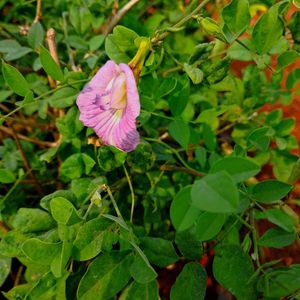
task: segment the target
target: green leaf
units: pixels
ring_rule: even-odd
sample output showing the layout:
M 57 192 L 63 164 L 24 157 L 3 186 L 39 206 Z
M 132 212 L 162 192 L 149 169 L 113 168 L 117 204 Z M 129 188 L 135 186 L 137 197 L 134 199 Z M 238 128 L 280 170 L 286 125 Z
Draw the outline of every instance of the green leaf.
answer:
M 11 52 L 21 47 L 19 43 L 15 40 L 8 39 L 4 39 L 0 41 L 0 52 L 6 53 Z
M 1 167 L 0 172 L 0 182 L 5 184 L 12 183 L 16 181 L 16 178 L 13 172 L 9 170 L 5 169 L 2 169 Z
M 12 259 L 9 257 L 4 256 L 0 255 L 0 287 L 2 286 L 10 272 Z
M 225 221 L 225 214 L 220 214 L 208 212 L 204 212 L 197 218 L 196 223 L 196 231 L 197 239 L 200 241 L 206 241 L 211 239 L 217 235 L 220 231 Z
M 105 41 L 105 50 L 108 56 L 117 63 L 128 63 L 136 52 L 137 48 L 134 42 L 139 36 L 132 30 L 120 25 L 114 27 L 113 33 L 108 35 Z
M 288 232 L 278 227 L 274 228 L 272 228 L 265 232 L 263 236 L 259 239 L 258 243 L 260 246 L 271 247 L 280 248 L 285 247 L 292 244 L 295 240 L 296 236 L 295 237 L 295 233 Z
M 293 293 L 296 297 L 297 300 L 297 290 L 299 290 L 300 282 L 300 269 L 299 264 L 295 264 L 288 267 L 284 267 L 272 268 L 268 269 L 260 280 L 258 285 L 260 289 L 264 292 L 265 299 L 288 299 Z M 268 284 L 268 288 L 264 287 Z
M 89 42 L 89 47 L 91 51 L 94 51 L 100 48 L 103 43 L 105 39 L 105 36 L 103 35 L 96 35 L 98 36 L 93 36 Z
M 194 206 L 201 210 L 210 212 L 219 213 L 226 213 L 235 212 L 239 204 L 239 200 L 238 191 L 234 181 L 232 177 L 228 175 L 229 174 L 221 170 L 221 172 L 210 174 L 201 179 L 197 181 L 193 184 L 191 193 L 192 197 L 192 202 Z
M 227 52 L 227 56 L 232 59 L 243 61 L 252 61 L 253 59 L 253 53 L 251 50 L 252 50 L 253 46 L 250 40 L 246 38 L 240 38 L 241 42 L 247 46 L 250 50 L 250 51 L 241 45 L 237 42 L 235 42 L 228 48 Z
M 180 81 L 179 79 L 175 88 L 168 98 L 169 102 L 169 106 L 171 111 L 174 116 L 180 116 L 183 112 L 187 104 L 189 99 L 190 89 L 190 82 L 187 76 L 186 77 L 182 77 Z
M 54 60 L 48 50 L 42 46 L 40 48 L 40 58 L 42 66 L 46 73 L 50 76 L 55 80 L 62 81 L 64 80 L 64 76 L 59 66 Z
M 186 230 L 181 232 L 176 232 L 175 242 L 183 256 L 187 259 L 191 260 L 200 259 L 202 256 L 202 242 L 198 240 L 195 227 L 194 225 Z
M 248 147 L 253 147 L 253 146 L 260 150 L 265 151 L 267 151 L 269 147 L 270 141 L 270 137 L 272 134 L 274 130 L 273 130 L 269 127 L 262 127 L 260 128 L 254 129 L 254 130 L 250 132 L 247 138 L 247 141 Z
M 198 263 L 194 262 L 191 262 L 186 264 L 177 278 L 175 284 L 171 287 L 170 298 L 172 300 L 186 300 L 195 299 L 200 300 L 205 298 L 206 288 L 206 272 L 204 268 Z
M 61 175 L 63 179 L 74 179 L 79 178 L 84 174 L 88 175 L 94 166 L 95 162 L 91 157 L 84 153 L 77 153 L 68 157 L 63 163 L 61 167 Z
M 254 176 L 259 173 L 260 169 L 260 167 L 249 159 L 241 157 L 236 157 L 230 156 L 232 157 L 226 157 L 217 161 L 217 162 L 213 164 L 212 168 L 210 169 L 210 173 L 215 173 L 221 171 L 225 171 L 229 173 L 236 182 L 240 182 L 244 181 L 253 176 Z
M 202 82 L 203 80 L 204 75 L 202 71 L 198 68 L 193 66 L 186 63 L 183 64 L 184 70 L 192 81 L 194 85 L 195 84 L 198 84 Z
M 172 92 L 176 87 L 177 83 L 177 79 L 171 76 L 166 78 L 161 81 L 161 79 L 157 80 L 158 87 L 152 92 L 154 92 L 153 96 L 155 100 L 156 96 L 158 98 L 162 98 L 166 96 Z
M 293 168 L 288 179 L 288 183 L 293 184 L 297 181 L 299 180 L 300 176 L 300 158 L 298 158 L 298 159 L 294 164 Z
M 169 126 L 169 131 L 172 137 L 184 148 L 186 148 L 188 145 L 190 138 L 190 129 L 188 125 L 183 121 L 179 119 L 178 120 L 172 121 Z
M 71 87 L 66 87 L 62 88 L 53 93 L 54 94 L 50 97 L 48 99 L 50 106 L 54 107 L 55 108 L 65 108 L 71 106 L 75 101 L 78 94 L 78 91 L 75 89 Z
M 89 221 L 84 224 L 79 230 L 73 245 L 73 255 L 75 260 L 82 261 L 88 260 L 96 256 L 101 252 L 102 248 L 102 244 L 104 241 L 106 234 L 106 230 L 110 230 L 110 226 L 113 224 L 110 221 L 102 218 L 97 218 Z
M 146 256 L 149 260 L 152 263 L 160 267 L 164 267 L 175 262 L 179 259 L 173 246 L 171 241 L 166 240 L 161 238 L 145 237 L 141 238 L 140 239 L 142 247 L 142 248 Z
M 276 130 L 276 135 L 279 136 L 285 136 L 291 134 L 291 131 L 294 129 L 295 125 L 295 119 L 293 118 L 288 118 L 280 121 L 280 123 L 275 126 L 274 127 L 275 132 Z
M 61 239 L 63 243 L 62 244 L 61 250 L 55 257 L 52 261 L 51 265 L 50 267 L 52 272 L 56 278 L 60 278 L 64 273 L 65 268 L 70 258 L 72 253 L 73 241 L 75 234 L 75 229 L 76 228 L 59 224 L 58 223 L 58 228 L 60 239 Z
M 252 189 L 251 196 L 259 202 L 268 204 L 271 203 L 275 202 L 281 199 L 287 195 L 291 190 L 292 189 L 292 185 L 276 180 L 270 179 L 272 180 L 266 180 L 258 183 L 254 185 Z
M 241 247 L 236 245 L 227 245 L 220 248 L 221 252 L 220 255 L 216 255 L 213 262 L 213 272 L 214 276 L 219 283 L 226 289 L 230 292 L 239 300 L 257 300 L 257 295 L 255 287 L 255 280 L 248 280 L 254 275 L 254 270 L 251 259 L 246 253 L 244 253 Z
M 55 197 L 50 201 L 50 205 L 51 213 L 56 222 L 66 225 L 72 225 L 77 223 L 81 221 L 82 220 L 78 214 L 77 210 L 75 208 L 72 203 L 67 200 L 66 198 L 60 197 Z
M 29 238 L 19 231 L 12 230 L 3 236 L 0 242 L 0 254 L 5 256 L 12 257 L 16 257 L 20 255 L 22 255 L 21 250 L 22 244 Z
M 294 71 L 289 72 L 289 73 L 286 83 L 286 87 L 289 89 L 291 89 L 299 82 L 300 78 L 300 68 L 296 69 L 292 70 Z
M 145 284 L 143 284 L 135 282 L 131 283 L 124 291 L 120 297 L 119 300 L 159 300 L 158 287 L 157 283 L 155 280 Z
M 172 223 L 178 232 L 183 231 L 192 226 L 195 221 L 201 212 L 192 202 L 191 192 L 192 188 L 191 186 L 187 186 L 180 190 L 177 194 L 174 199 L 171 205 L 170 211 L 170 215 Z
M 148 283 L 154 280 L 157 276 L 157 274 L 153 268 L 148 266 L 140 255 L 135 255 L 134 260 L 130 267 L 130 273 L 134 280 L 139 283 L 144 284 Z
M 62 244 L 63 243 L 55 243 L 45 242 L 40 240 L 36 238 L 32 238 L 25 241 L 22 246 L 22 250 L 25 255 L 32 261 L 38 264 L 45 265 L 50 265 L 52 261 L 57 255 L 61 250 Z
M 34 208 L 20 208 L 17 213 L 12 223 L 13 227 L 17 229 L 22 232 L 32 232 L 49 230 L 55 226 L 55 223 L 51 216 L 46 212 L 40 209 Z
M 82 35 L 91 27 L 91 23 L 92 17 L 91 13 L 86 5 L 72 5 L 70 8 L 70 15 L 69 13 L 71 23 L 77 32 Z
M 2 294 L 7 298 L 5 299 L 12 300 L 21 299 L 25 299 L 25 298 L 27 294 L 32 288 L 32 283 L 28 283 L 24 284 L 21 284 L 14 287 L 10 290 L 7 292 L 2 292 Z
M 212 129 L 208 124 L 204 123 L 205 124 L 202 124 L 203 131 L 202 132 L 205 145 L 206 146 L 208 150 L 214 151 L 217 145 L 216 136 Z
M 66 300 L 66 280 L 69 274 L 67 274 L 62 277 L 58 279 L 57 279 L 49 272 L 44 275 L 37 281 L 35 285 L 27 294 L 25 299 L 28 300 L 34 300 L 41 299 L 46 300 L 51 299 L 62 300 Z M 17 299 L 19 298 L 14 298 Z
M 77 293 L 77 300 L 102 300 L 109 299 L 116 295 L 120 290 L 122 290 L 129 280 L 130 278 L 130 274 L 129 270 L 132 260 L 132 256 L 127 252 L 114 252 L 103 254 L 96 258 L 89 266 L 87 271 L 80 281 Z
M 250 22 L 250 18 L 249 5 L 248 0 L 232 0 L 231 3 L 223 8 L 222 15 L 225 25 L 229 30 L 230 34 L 234 36 L 234 38 L 236 38 L 244 32 L 248 26 Z
M 29 45 L 34 49 L 39 48 L 42 43 L 44 38 L 45 32 L 40 22 L 36 22 L 34 23 L 33 23 L 29 30 L 27 37 Z
M 195 151 L 195 155 L 198 162 L 202 168 L 205 168 L 207 159 L 207 152 L 205 148 L 203 147 L 197 147 Z
M 284 230 L 289 232 L 293 232 L 295 230 L 294 226 L 295 226 L 297 222 L 296 221 L 292 216 L 283 210 L 279 208 L 272 208 L 274 209 L 265 210 L 265 211 L 255 215 L 255 217 L 264 218 L 268 219 L 271 222 L 276 225 L 280 227 Z
M 28 83 L 20 72 L 14 67 L 2 61 L 2 72 L 5 80 L 9 87 L 17 94 L 21 96 L 25 96 L 30 90 Z
M 259 54 L 265 54 L 275 45 L 282 35 L 283 31 L 283 25 L 282 21 L 278 17 L 278 5 L 274 5 L 264 14 L 262 16 L 257 22 L 254 27 L 252 35 L 255 46 Z
M 283 53 L 278 57 L 277 62 L 277 67 L 280 69 L 284 68 L 295 61 L 295 60 L 299 59 L 300 55 L 297 51 L 291 50 Z

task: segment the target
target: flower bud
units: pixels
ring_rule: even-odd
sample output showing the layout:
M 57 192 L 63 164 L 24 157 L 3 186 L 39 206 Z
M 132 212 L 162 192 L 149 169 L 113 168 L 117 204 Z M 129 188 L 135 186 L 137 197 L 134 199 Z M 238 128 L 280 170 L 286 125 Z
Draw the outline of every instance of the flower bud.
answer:
M 198 18 L 198 22 L 199 22 L 203 29 L 207 34 L 211 35 L 220 40 L 224 42 L 226 42 L 226 40 L 224 36 L 218 23 L 216 22 L 212 19 L 208 17 L 204 18 Z

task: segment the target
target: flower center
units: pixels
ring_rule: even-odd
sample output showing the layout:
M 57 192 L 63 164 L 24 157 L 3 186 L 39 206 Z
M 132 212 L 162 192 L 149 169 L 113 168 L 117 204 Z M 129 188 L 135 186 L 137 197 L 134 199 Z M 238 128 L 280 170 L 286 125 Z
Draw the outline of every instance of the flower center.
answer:
M 124 72 L 121 72 L 120 74 L 116 76 L 113 82 L 111 91 L 110 96 L 110 100 L 111 108 L 118 109 L 123 109 L 126 107 L 127 101 L 126 82 L 126 77 Z

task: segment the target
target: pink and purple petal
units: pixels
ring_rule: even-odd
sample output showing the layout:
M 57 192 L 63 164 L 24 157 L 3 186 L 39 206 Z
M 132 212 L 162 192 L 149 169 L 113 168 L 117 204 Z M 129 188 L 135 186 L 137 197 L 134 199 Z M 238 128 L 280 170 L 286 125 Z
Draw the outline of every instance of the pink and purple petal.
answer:
M 78 96 L 77 102 L 80 112 L 80 119 L 84 125 L 93 128 L 97 135 L 102 139 L 105 144 L 114 146 L 126 152 L 133 151 L 139 142 L 139 135 L 136 129 L 136 119 L 140 112 L 140 106 L 139 97 L 134 76 L 132 71 L 127 64 L 120 64 L 119 66 L 112 61 L 108 61 L 97 73 L 89 83 Z

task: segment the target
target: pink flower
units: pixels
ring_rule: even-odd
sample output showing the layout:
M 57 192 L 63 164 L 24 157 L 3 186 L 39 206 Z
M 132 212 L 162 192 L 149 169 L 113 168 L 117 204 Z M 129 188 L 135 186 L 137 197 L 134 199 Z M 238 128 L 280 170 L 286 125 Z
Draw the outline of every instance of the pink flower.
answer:
M 85 126 L 93 128 L 96 133 L 102 140 L 105 144 L 114 146 L 126 152 L 133 151 L 139 142 L 139 135 L 136 129 L 136 119 L 140 112 L 140 106 L 139 97 L 134 76 L 132 71 L 128 65 L 122 63 L 118 65 L 113 61 L 109 60 L 105 64 L 85 87 L 79 95 L 77 99 L 77 105 L 80 111 L 80 120 Z

